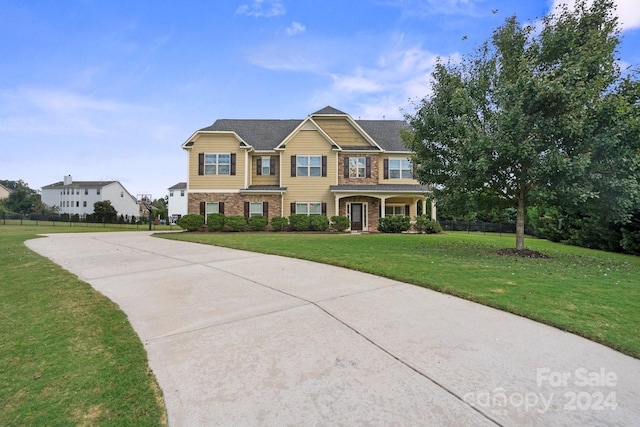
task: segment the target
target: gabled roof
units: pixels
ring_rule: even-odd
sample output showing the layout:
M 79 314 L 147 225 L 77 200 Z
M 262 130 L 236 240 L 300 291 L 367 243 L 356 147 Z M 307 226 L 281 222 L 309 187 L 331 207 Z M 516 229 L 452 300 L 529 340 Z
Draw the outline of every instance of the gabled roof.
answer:
M 185 182 L 180 182 L 168 188 L 168 190 L 177 190 L 186 189 L 187 187 L 187 183 Z
M 274 150 L 301 122 L 301 120 L 283 120 L 253 119 L 219 119 L 212 125 L 206 128 L 200 129 L 200 131 L 227 131 L 234 132 L 249 145 L 258 151 L 265 151 Z
M 65 185 L 63 181 L 58 181 L 58 182 L 44 186 L 43 185 L 42 189 L 69 188 L 90 188 L 103 187 L 114 183 L 119 181 L 73 181 L 71 184 Z
M 190 147 L 192 143 L 192 138 L 199 132 L 228 132 L 236 134 L 243 142 L 257 151 L 274 151 L 304 123 L 314 116 L 326 116 L 333 115 L 344 116 L 367 134 L 369 139 L 373 141 L 373 146 L 364 148 L 375 150 L 379 146 L 382 150 L 392 152 L 411 152 L 404 145 L 400 135 L 400 130 L 408 126 L 406 122 L 399 120 L 354 120 L 347 114 L 330 106 L 326 106 L 312 114 L 305 119 L 290 119 L 286 120 L 270 119 L 218 119 L 210 126 L 198 130 L 183 144 L 183 148 Z

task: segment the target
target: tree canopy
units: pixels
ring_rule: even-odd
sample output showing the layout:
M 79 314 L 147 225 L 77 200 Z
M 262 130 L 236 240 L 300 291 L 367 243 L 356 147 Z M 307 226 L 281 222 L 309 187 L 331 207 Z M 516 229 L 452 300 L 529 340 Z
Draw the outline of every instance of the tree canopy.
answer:
M 477 198 L 506 202 L 517 209 L 516 249 L 524 249 L 525 207 L 534 200 L 577 205 L 598 201 L 607 203 L 607 215 L 623 220 L 638 197 L 638 84 L 632 71 L 622 75 L 615 58 L 616 49 L 621 40 L 612 0 L 578 0 L 574 11 L 563 5 L 536 25 L 521 25 L 515 17 L 508 18 L 476 52 L 455 63 L 438 61 L 431 77 L 432 94 L 418 103 L 415 114 L 406 117 L 411 126 L 403 136 L 406 145 L 416 153 L 417 177 L 423 183 L 435 184 L 440 191 L 436 196 L 454 199 Z

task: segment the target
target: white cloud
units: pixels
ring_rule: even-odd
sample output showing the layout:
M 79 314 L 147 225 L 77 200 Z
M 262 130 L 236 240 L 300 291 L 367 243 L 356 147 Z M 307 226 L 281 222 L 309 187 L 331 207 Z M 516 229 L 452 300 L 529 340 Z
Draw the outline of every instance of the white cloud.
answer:
M 390 6 L 401 8 L 403 16 L 421 19 L 430 16 L 441 15 L 481 16 L 487 13 L 478 11 L 476 5 L 486 2 L 484 0 L 389 0 L 386 4 Z
M 304 33 L 306 30 L 306 26 L 298 22 L 293 22 L 286 30 L 287 35 L 292 36 L 300 33 Z
M 629 30 L 637 28 L 640 28 L 640 7 L 638 7 L 638 0 L 613 0 L 617 7 L 617 14 L 619 18 L 619 23 L 622 30 Z M 575 0 L 552 0 L 551 7 L 551 11 L 555 10 L 555 8 L 563 4 L 567 4 L 572 10 L 575 6 Z
M 283 15 L 287 12 L 281 0 L 254 0 L 251 4 L 241 4 L 236 11 L 236 13 L 244 15 L 256 17 L 256 18 L 263 17 L 273 17 Z

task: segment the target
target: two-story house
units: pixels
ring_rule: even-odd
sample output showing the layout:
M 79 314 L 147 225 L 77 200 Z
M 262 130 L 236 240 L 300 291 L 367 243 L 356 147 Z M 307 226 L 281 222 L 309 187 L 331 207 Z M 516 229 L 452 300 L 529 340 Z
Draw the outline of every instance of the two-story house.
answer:
M 265 215 L 269 217 L 296 214 L 347 215 L 351 222 L 351 230 L 377 230 L 379 218 L 391 215 L 404 215 L 412 217 L 426 212 L 425 202 L 431 188 L 416 181 L 411 160 L 411 152 L 406 149 L 399 131 L 408 124 L 398 120 L 355 120 L 349 115 L 331 107 L 326 107 L 301 120 L 276 120 L 220 119 L 208 127 L 196 131 L 181 146 L 188 151 L 188 212 L 204 215 L 215 213 L 250 216 Z M 435 216 L 435 205 L 431 214 Z

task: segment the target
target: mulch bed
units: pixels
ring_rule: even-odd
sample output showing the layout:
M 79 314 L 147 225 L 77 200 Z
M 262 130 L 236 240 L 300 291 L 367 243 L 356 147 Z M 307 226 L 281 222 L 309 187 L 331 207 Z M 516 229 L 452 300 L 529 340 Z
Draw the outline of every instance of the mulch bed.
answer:
M 518 250 L 514 248 L 510 248 L 508 249 L 502 249 L 495 252 L 499 255 L 506 256 L 511 256 L 527 258 L 549 258 L 549 256 L 540 252 L 527 249 Z

